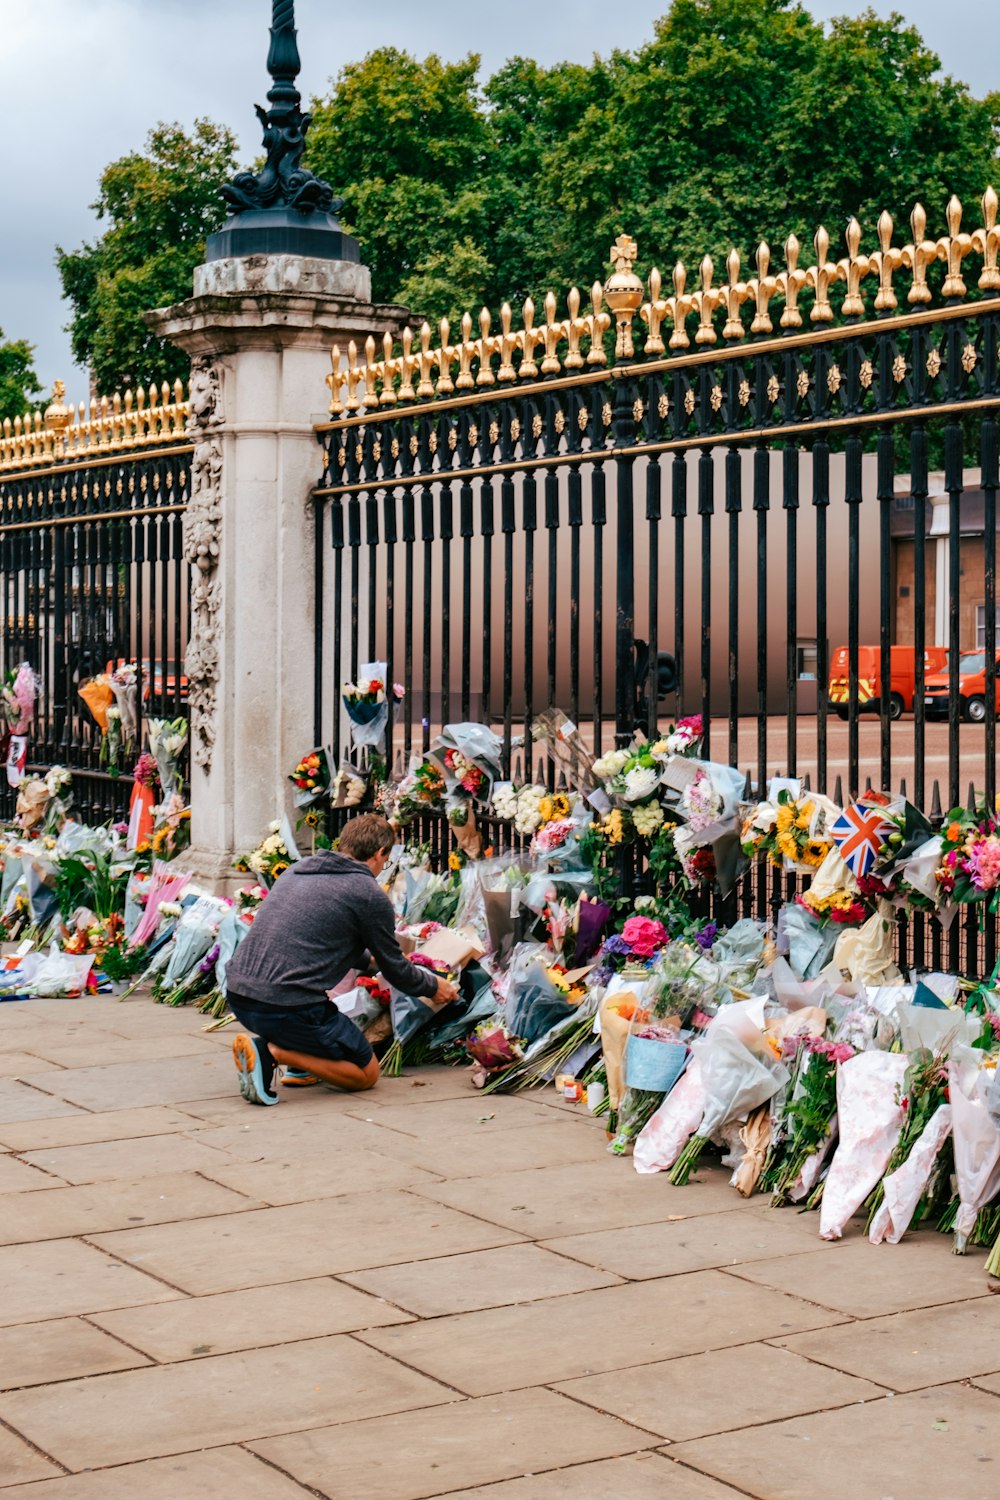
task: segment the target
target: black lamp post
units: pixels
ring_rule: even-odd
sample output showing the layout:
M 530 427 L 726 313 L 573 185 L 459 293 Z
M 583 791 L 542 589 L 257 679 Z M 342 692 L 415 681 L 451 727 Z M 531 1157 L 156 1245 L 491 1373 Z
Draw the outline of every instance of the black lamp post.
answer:
M 207 239 L 207 261 L 261 254 L 290 254 L 354 262 L 361 261 L 358 242 L 342 231 L 336 217 L 344 201 L 334 197 L 332 188 L 301 166 L 311 115 L 303 113 L 296 79 L 301 69 L 293 0 L 272 0 L 272 21 L 267 66 L 272 80 L 267 111 L 257 104 L 256 112 L 262 126 L 266 162 L 259 173 L 242 172 L 220 189 L 231 215 L 221 230 Z

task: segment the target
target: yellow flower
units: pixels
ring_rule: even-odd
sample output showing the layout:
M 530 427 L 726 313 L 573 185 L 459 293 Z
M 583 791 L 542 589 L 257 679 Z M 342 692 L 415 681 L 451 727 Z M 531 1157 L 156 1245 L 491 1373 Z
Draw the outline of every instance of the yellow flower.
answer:
M 540 800 L 538 807 L 539 816 L 542 822 L 550 822 L 553 818 L 554 799 L 547 795 Z
M 289 867 L 288 861 L 277 861 L 271 868 L 271 876 L 276 881 L 280 875 L 287 871 Z
M 565 794 L 559 793 L 554 796 L 551 800 L 553 809 L 552 816 L 553 820 L 563 819 L 569 816 L 571 809 L 571 805 L 569 799 Z
M 462 860 L 458 852 L 454 850 L 450 852 L 448 860 L 449 870 L 453 872 L 459 872 L 463 867 Z
M 318 813 L 313 810 L 309 810 L 304 816 L 303 820 L 306 826 L 310 828 L 315 828 L 319 826 L 320 822 L 320 817 Z
M 779 835 L 785 833 L 793 827 L 796 815 L 794 805 L 790 804 L 783 804 L 777 808 L 776 823 L 776 828 Z
M 814 808 L 813 804 L 810 802 L 803 805 L 796 821 L 796 826 L 803 830 L 807 830 L 812 819 Z

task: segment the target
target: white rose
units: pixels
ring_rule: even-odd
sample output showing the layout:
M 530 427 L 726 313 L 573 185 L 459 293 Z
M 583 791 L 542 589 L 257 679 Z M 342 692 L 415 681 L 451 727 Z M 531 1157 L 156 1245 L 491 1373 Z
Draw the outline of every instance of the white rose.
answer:
M 625 795 L 628 801 L 640 800 L 652 794 L 658 784 L 659 776 L 655 769 L 641 766 L 636 766 L 625 774 Z

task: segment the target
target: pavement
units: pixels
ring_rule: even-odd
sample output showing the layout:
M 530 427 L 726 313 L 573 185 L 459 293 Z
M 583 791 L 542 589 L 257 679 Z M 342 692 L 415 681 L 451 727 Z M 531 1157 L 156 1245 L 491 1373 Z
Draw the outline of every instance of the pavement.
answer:
M 420 1070 L 355 1097 L 302 1089 L 265 1111 L 238 1097 L 227 1031 L 205 1035 L 201 1017 L 134 997 L 0 1004 L 0 1496 L 5 1500 L 287 1500 L 563 1500 L 622 1495 L 623 1500 L 939 1500 L 995 1500 L 1000 1483 L 1000 1298 L 990 1296 L 981 1252 L 956 1260 L 945 1237 L 921 1231 L 897 1246 L 870 1246 L 856 1223 L 836 1245 L 818 1241 L 816 1216 L 740 1200 L 721 1169 L 705 1168 L 683 1189 L 608 1155 L 602 1125 L 548 1091 L 483 1098 L 461 1070 Z

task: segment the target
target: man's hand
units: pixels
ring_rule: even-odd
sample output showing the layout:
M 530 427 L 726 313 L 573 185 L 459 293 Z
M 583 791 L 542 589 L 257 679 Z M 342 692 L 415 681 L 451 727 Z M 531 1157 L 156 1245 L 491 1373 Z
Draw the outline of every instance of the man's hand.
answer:
M 458 988 L 443 977 L 439 977 L 437 981 L 437 988 L 434 999 L 437 1004 L 443 1004 L 455 1000 L 459 997 L 459 992 Z

